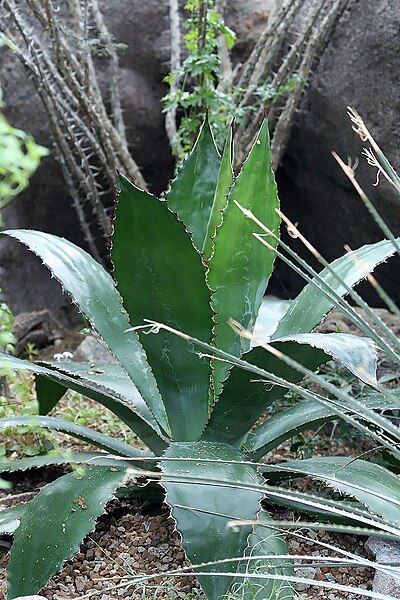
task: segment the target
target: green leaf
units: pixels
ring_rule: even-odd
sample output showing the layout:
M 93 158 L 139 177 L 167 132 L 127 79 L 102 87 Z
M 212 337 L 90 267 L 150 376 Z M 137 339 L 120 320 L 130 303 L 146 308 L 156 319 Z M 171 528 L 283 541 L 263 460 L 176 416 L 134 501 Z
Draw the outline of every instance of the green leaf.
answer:
M 67 240 L 47 233 L 25 230 L 15 230 L 2 232 L 20 241 L 39 256 L 60 282 L 66 292 L 70 295 L 129 375 L 163 429 L 168 433 L 169 430 L 164 407 L 144 351 L 135 332 L 127 332 L 130 326 L 126 313 L 123 308 L 121 299 L 109 274 L 87 253 Z
M 345 457 L 320 457 L 314 459 L 296 460 L 278 464 L 271 467 L 262 467 L 262 471 L 268 474 L 277 474 L 284 477 L 291 474 L 300 474 L 307 475 L 322 481 L 330 487 L 339 492 L 352 496 L 362 503 L 374 514 L 382 516 L 390 523 L 400 525 L 400 486 L 398 477 L 379 465 L 362 460 Z
M 221 395 L 214 408 L 203 437 L 208 440 L 219 440 L 239 446 L 242 442 L 243 438 L 266 409 L 287 392 L 286 388 L 276 385 L 267 385 L 251 372 L 234 366 L 224 386 Z M 260 347 L 256 347 L 245 355 L 246 362 L 273 373 L 289 382 L 299 382 L 304 377 L 297 371 L 289 367 L 281 360 Z M 320 350 L 292 342 L 284 343 L 280 342 L 273 346 L 298 362 L 314 370 L 330 358 Z
M 228 138 L 226 142 L 219 172 L 218 179 L 211 209 L 202 251 L 204 259 L 208 261 L 211 257 L 214 249 L 214 239 L 218 228 L 221 224 L 223 219 L 223 211 L 226 207 L 229 190 L 233 182 L 234 175 L 232 167 L 233 161 L 233 130 L 231 126 Z
M 104 373 L 98 373 L 99 367 L 88 367 L 87 363 L 75 363 L 71 361 L 60 363 L 45 363 L 41 366 L 0 352 L 0 367 L 4 366 L 19 370 L 35 373 L 39 390 L 38 396 L 40 413 L 45 413 L 59 401 L 62 385 L 64 389 L 71 389 L 88 397 L 98 402 L 106 408 L 110 410 L 124 422 L 157 454 L 164 450 L 167 444 L 157 423 L 124 370 L 117 365 L 101 365 L 100 369 Z M 50 379 L 55 385 L 53 397 L 51 384 L 43 384 L 46 378 Z
M 240 444 L 244 436 L 251 428 L 264 411 L 275 401 L 287 393 L 284 387 L 274 385 L 266 386 L 264 381 L 257 381 L 251 372 L 234 367 L 225 383 L 221 396 L 215 406 L 204 434 L 205 439 L 219 439 L 229 443 Z M 332 357 L 336 359 L 357 376 L 370 385 L 376 385 L 376 368 L 377 358 L 374 344 L 367 338 L 345 334 L 301 334 L 274 341 L 271 346 L 310 369 L 314 370 Z M 260 347 L 256 347 L 244 356 L 247 362 L 253 364 L 290 382 L 300 382 L 303 378 L 302 374 L 291 368 L 278 358 Z
M 150 455 L 144 451 L 133 447 L 108 436 L 97 432 L 86 427 L 80 426 L 68 421 L 50 417 L 31 415 L 32 416 L 15 417 L 11 417 L 0 419 L 0 429 L 5 429 L 25 425 L 33 428 L 38 427 L 61 432 L 72 436 L 99 447 L 114 454 L 127 457 L 146 457 Z
M 19 526 L 21 517 L 24 513 L 27 507 L 27 504 L 22 504 L 8 509 L 0 510 L 0 535 L 9 534 L 13 534 Z
M 119 288 L 124 298 L 124 304 L 129 314 L 133 325 L 143 325 L 143 319 L 147 318 L 176 328 L 207 340 L 211 338 L 211 309 L 209 305 L 209 292 L 205 280 L 205 268 L 185 229 L 165 203 L 138 189 L 125 178 L 121 178 L 121 193 L 118 204 L 114 229 L 112 256 Z M 208 418 L 208 404 L 210 369 L 209 361 L 199 361 L 197 354 L 186 342 L 161 330 L 158 335 L 140 334 L 140 338 L 162 394 L 173 438 L 179 440 L 194 440 L 200 437 Z
M 375 344 L 368 338 L 349 334 L 333 333 L 326 334 L 316 333 L 308 333 L 288 336 L 284 338 L 276 339 L 273 345 L 280 342 L 285 343 L 294 342 L 304 346 L 309 346 L 321 350 L 334 359 L 338 361 L 347 369 L 363 382 L 372 387 L 377 387 L 378 383 L 376 378 L 377 360 L 377 356 Z
M 227 206 L 223 216 L 223 222 L 217 231 L 214 243 L 215 250 L 209 263 L 208 283 L 213 291 L 212 298 L 212 306 L 215 312 L 214 345 L 219 348 L 238 357 L 249 348 L 249 343 L 239 337 L 229 324 L 229 319 L 234 319 L 247 329 L 251 330 L 254 326 L 266 287 L 273 268 L 274 252 L 267 249 L 251 234 L 258 229 L 251 220 L 246 218 L 233 201 L 238 201 L 244 208 L 249 209 L 277 235 L 279 227 L 279 218 L 275 210 L 279 205 L 275 181 L 271 166 L 268 125 L 265 121 L 258 135 L 257 139 L 230 192 Z M 216 391 L 218 395 L 229 366 L 223 363 L 216 362 L 214 366 Z M 270 240 L 271 245 L 275 245 L 276 241 Z
M 83 476 L 78 476 L 74 473 L 68 474 L 45 486 L 41 490 L 30 502 L 21 519 L 21 523 L 15 533 L 14 542 L 11 550 L 8 571 L 8 598 L 11 600 L 16 597 L 34 594 L 40 591 L 54 573 L 60 569 L 64 561 L 74 555 L 86 534 L 93 530 L 97 519 L 104 511 L 106 503 L 111 499 L 117 488 L 123 483 L 126 476 L 126 470 L 106 467 L 96 467 L 87 470 Z M 40 522 L 40 534 L 34 531 Z
M 130 462 L 112 458 L 100 453 L 82 452 L 76 452 L 66 451 L 62 454 L 51 454 L 13 460 L 0 460 L 0 473 L 22 471 L 34 468 L 40 468 L 45 466 L 54 465 L 86 464 L 89 466 L 109 466 L 121 468 L 128 468 L 137 469 L 142 467 L 142 463 Z
M 253 558 L 257 556 L 288 555 L 288 546 L 281 533 L 279 533 L 274 529 L 268 527 L 271 520 L 269 516 L 265 511 L 261 511 L 256 520 L 262 525 L 256 525 L 249 539 L 249 547 L 245 554 Z M 290 600 L 293 596 L 293 590 L 291 586 L 288 582 L 280 580 L 259 580 L 251 578 L 238 585 L 237 598 L 241 600 Z M 282 576 L 292 576 L 293 572 L 292 561 L 290 559 L 284 560 L 274 560 L 261 559 L 258 561 L 244 561 L 244 571 L 254 575 L 255 573 L 272 575 L 275 574 Z
M 36 398 L 38 403 L 39 415 L 47 415 L 58 403 L 64 395 L 68 387 L 48 377 L 41 375 L 36 375 L 35 378 Z
M 226 524 L 232 519 L 255 520 L 259 509 L 261 494 L 259 490 L 234 489 L 220 485 L 220 481 L 244 484 L 261 484 L 263 480 L 257 474 L 253 467 L 245 464 L 233 463 L 228 461 L 244 461 L 243 455 L 232 447 L 218 443 L 197 442 L 172 444 L 166 453 L 161 465 L 163 471 L 162 484 L 167 489 L 167 501 L 172 508 L 172 513 L 183 538 L 183 544 L 188 557 L 193 565 L 230 558 L 239 558 L 244 555 L 251 528 L 247 526 L 229 529 Z M 220 599 L 228 590 L 232 583 L 232 578 L 220 576 L 199 576 L 200 583 L 208 599 L 215 600 Z M 236 572 L 238 564 L 233 562 L 207 568 L 216 572 Z M 184 482 L 188 476 L 192 481 Z M 182 461 L 169 459 L 182 458 Z
M 198 138 L 191 152 L 180 169 L 176 178 L 172 183 L 165 197 L 169 206 L 186 226 L 192 237 L 194 246 L 200 251 L 204 244 L 220 168 L 220 157 L 215 144 L 208 119 L 206 119 L 202 127 Z
M 328 407 L 317 403 L 313 401 L 300 401 L 293 406 L 285 410 L 279 411 L 271 416 L 261 425 L 250 432 L 244 444 L 243 449 L 250 453 L 253 460 L 258 461 L 268 452 L 293 436 L 306 429 L 313 429 L 325 422 L 338 419 L 340 417 Z M 362 399 L 363 404 L 369 408 L 379 410 L 400 409 L 400 398 L 386 398 L 381 394 L 376 393 Z
M 310 282 L 291 303 L 288 310 L 282 318 L 271 339 L 275 339 L 299 333 L 308 333 L 318 326 L 329 311 L 335 307 L 334 302 L 329 299 Z M 331 266 L 348 287 L 353 287 L 379 264 L 394 254 L 395 249 L 390 239 L 364 246 L 350 254 L 347 254 L 332 262 Z M 335 277 L 328 269 L 324 269 L 320 274 L 326 284 L 328 284 L 334 289 L 336 294 L 342 297 L 347 293 L 344 285 L 339 283 Z
M 166 439 L 157 422 L 125 370 L 117 364 L 96 364 L 83 362 L 79 363 L 71 361 L 63 361 L 59 363 L 53 362 L 42 363 L 45 367 L 62 375 L 65 374 L 75 382 L 73 389 L 95 400 L 111 411 L 131 428 L 154 453 L 159 454 L 167 447 Z M 44 407 L 38 396 L 39 407 L 44 409 L 50 405 L 49 401 Z M 40 414 L 46 414 L 45 410 L 40 410 Z M 55 395 L 54 399 L 57 400 L 57 395 Z

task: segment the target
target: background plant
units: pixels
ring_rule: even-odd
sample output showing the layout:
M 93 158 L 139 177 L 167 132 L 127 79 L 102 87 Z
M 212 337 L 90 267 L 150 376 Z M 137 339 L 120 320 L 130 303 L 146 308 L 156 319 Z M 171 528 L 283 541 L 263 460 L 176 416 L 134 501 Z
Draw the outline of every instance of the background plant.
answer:
M 271 163 L 267 122 L 263 126 L 245 164 L 236 179 L 232 172 L 232 145 L 229 140 L 220 159 L 207 121 L 195 147 L 161 202 L 122 178 L 114 230 L 112 253 L 118 287 L 99 264 L 72 243 L 45 233 L 18 230 L 5 232 L 29 246 L 54 273 L 116 357 L 119 364 L 96 365 L 67 361 L 60 363 L 33 363 L 5 355 L 0 360 L 9 367 L 35 374 L 41 416 L 1 419 L 0 428 L 27 425 L 63 432 L 100 448 L 103 452 L 70 452 L 3 462 L 2 471 L 12 471 L 48 464 L 83 464 L 87 469 L 67 474 L 43 488 L 30 503 L 2 515 L 2 531 L 15 531 L 9 566 L 9 598 L 38 591 L 68 556 L 72 555 L 112 495 L 128 493 L 127 478 L 148 478 L 153 486 L 161 484 L 184 541 L 185 550 L 208 599 L 219 599 L 233 586 L 256 581 L 267 598 L 273 589 L 278 598 L 290 598 L 290 582 L 295 581 L 280 523 L 259 507 L 261 499 L 316 514 L 323 520 L 340 520 L 341 531 L 399 537 L 400 493 L 397 477 L 381 466 L 364 460 L 330 457 L 292 461 L 278 465 L 258 464 L 272 449 L 306 427 L 338 417 L 363 432 L 398 461 L 399 431 L 387 412 L 398 407 L 399 399 L 377 388 L 375 347 L 370 339 L 344 334 L 310 333 L 335 305 L 354 310 L 343 298 L 347 293 L 356 298 L 353 286 L 396 251 L 392 240 L 384 240 L 343 256 L 320 272 L 311 271 L 307 286 L 292 303 L 269 341 L 251 338 L 276 253 L 280 257 L 278 228 L 280 214 Z M 94 399 L 123 420 L 151 450 L 146 452 L 103 433 L 47 415 L 68 388 Z M 314 372 L 317 368 L 333 356 L 367 385 L 369 392 L 358 400 Z M 356 499 L 350 504 L 270 484 L 283 478 L 308 475 Z M 298 394 L 302 402 L 253 428 L 264 411 L 288 391 Z M 329 393 L 329 398 L 299 385 L 305 375 Z M 381 348 L 398 356 L 373 330 Z M 31 535 L 33 523 L 41 522 L 41 535 Z M 285 526 L 298 529 L 298 521 Z
M 166 80 L 171 89 L 164 99 L 166 118 L 166 130 L 174 153 L 182 159 L 194 143 L 203 120 L 207 113 L 218 146 L 221 150 L 226 140 L 226 131 L 234 119 L 237 129 L 235 134 L 237 161 L 241 162 L 249 151 L 264 115 L 268 114 L 272 135 L 272 158 L 275 169 L 283 155 L 290 133 L 294 115 L 316 59 L 329 39 L 337 19 L 348 2 L 341 0 L 317 3 L 310 10 L 304 29 L 287 50 L 290 31 L 302 5 L 296 0 L 286 0 L 278 11 L 270 17 L 266 26 L 259 37 L 249 58 L 242 64 L 234 64 L 231 53 L 235 43 L 235 34 L 227 27 L 223 16 L 226 5 L 225 0 L 190 0 L 184 5 L 189 17 L 181 18 L 178 0 L 170 0 L 171 46 L 171 71 Z

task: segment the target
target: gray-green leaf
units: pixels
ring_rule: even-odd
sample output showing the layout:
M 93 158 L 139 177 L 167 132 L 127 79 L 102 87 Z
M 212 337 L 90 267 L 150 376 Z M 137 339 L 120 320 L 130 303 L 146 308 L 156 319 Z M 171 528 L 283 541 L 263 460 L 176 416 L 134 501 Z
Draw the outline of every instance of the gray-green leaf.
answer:
M 78 549 L 85 535 L 93 530 L 97 518 L 104 512 L 106 503 L 111 499 L 117 488 L 123 483 L 126 476 L 126 470 L 107 467 L 92 467 L 83 474 L 70 473 L 45 486 L 41 490 L 30 502 L 20 518 L 20 526 L 16 529 L 8 570 L 8 598 L 11 600 L 16 597 L 34 594 L 40 591 L 54 573 L 60 569 L 64 561 L 71 557 Z M 35 529 L 40 522 L 40 535 Z

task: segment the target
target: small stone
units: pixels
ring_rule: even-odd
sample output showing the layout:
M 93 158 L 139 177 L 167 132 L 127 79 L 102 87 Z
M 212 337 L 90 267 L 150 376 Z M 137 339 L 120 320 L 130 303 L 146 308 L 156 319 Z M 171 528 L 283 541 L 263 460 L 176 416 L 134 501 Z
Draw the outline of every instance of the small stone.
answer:
M 303 567 L 295 569 L 295 576 L 297 577 L 311 580 L 315 578 L 316 572 L 316 568 L 312 567 Z M 303 583 L 299 582 L 294 585 L 296 591 L 305 591 L 310 587 L 310 583 Z
M 95 553 L 94 549 L 89 549 L 86 553 L 86 560 L 90 561 L 94 559 L 95 557 Z
M 92 335 L 88 335 L 81 343 L 74 353 L 73 358 L 75 361 L 101 364 L 102 363 L 115 363 L 116 359 L 111 354 L 104 345 Z
M 162 558 L 162 562 L 167 564 L 173 561 L 173 558 L 169 556 L 168 557 L 167 555 Z
M 366 549 L 374 556 L 377 562 L 397 563 L 400 562 L 400 543 L 385 540 L 375 537 L 369 537 L 365 545 Z M 381 571 L 376 571 L 373 582 L 372 590 L 376 593 L 389 596 L 400 599 L 400 578 L 395 578 L 388 574 Z
M 77 576 L 75 580 L 75 585 L 76 589 L 78 592 L 82 592 L 84 590 L 86 582 L 85 578 L 81 576 Z

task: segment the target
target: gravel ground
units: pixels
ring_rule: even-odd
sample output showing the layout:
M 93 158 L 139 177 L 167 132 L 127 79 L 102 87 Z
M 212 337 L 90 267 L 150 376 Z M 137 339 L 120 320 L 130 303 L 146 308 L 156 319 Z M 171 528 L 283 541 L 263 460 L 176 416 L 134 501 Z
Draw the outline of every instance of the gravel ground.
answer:
M 139 588 L 124 585 L 130 575 L 160 573 L 188 565 L 181 544 L 179 535 L 175 530 L 173 522 L 166 507 L 158 508 L 146 506 L 142 502 L 114 500 L 108 505 L 106 514 L 100 519 L 94 532 L 87 537 L 76 555 L 64 564 L 62 571 L 54 576 L 42 592 L 49 600 L 80 598 L 89 592 L 97 594 L 93 597 L 102 600 L 112 600 L 122 598 L 130 598 L 134 600 L 154 598 L 176 600 L 203 597 L 194 578 L 185 576 L 175 580 L 159 578 L 150 581 L 145 588 L 142 583 Z M 316 556 L 341 556 L 317 545 L 319 540 L 366 557 L 363 540 L 354 536 L 336 535 L 320 531 L 308 535 L 308 542 L 293 537 L 288 541 L 291 554 L 310 554 Z M 335 582 L 365 589 L 371 589 L 373 574 L 372 569 L 343 567 L 337 568 L 318 567 L 304 570 L 301 575 L 321 581 Z M 351 600 L 361 597 L 355 593 L 350 594 L 318 588 L 308 588 L 303 590 L 300 585 L 299 594 L 300 598 L 319 598 L 323 600 L 341 600 L 345 598 Z M 8 558 L 3 548 L 0 557 L 0 600 L 6 599 L 6 586 L 5 581 Z M 14 489 L 19 493 L 24 493 L 44 484 L 44 471 L 40 481 L 29 476 Z M 292 514 L 282 511 L 274 514 L 274 518 L 292 518 Z M 49 473 L 48 481 L 54 479 L 61 472 L 54 470 Z

